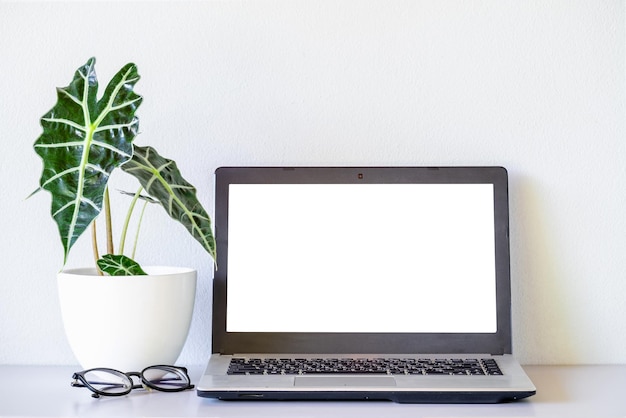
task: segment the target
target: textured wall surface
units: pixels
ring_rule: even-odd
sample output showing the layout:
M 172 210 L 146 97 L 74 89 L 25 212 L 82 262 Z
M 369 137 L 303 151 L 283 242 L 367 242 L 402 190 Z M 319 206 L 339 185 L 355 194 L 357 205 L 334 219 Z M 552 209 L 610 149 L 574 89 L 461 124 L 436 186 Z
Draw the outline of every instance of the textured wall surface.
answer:
M 25 199 L 37 186 L 42 164 L 31 148 L 41 131 L 37 120 L 55 103 L 55 87 L 68 85 L 75 69 L 95 55 L 101 86 L 125 63 L 135 61 L 143 78 L 135 88 L 145 99 L 138 112 L 141 122 L 137 144 L 155 146 L 162 154 L 175 159 L 207 207 L 212 207 L 213 169 L 223 165 L 503 165 L 509 169 L 510 179 L 514 351 L 523 363 L 626 363 L 626 220 L 626 140 L 626 46 L 624 1 L 530 1 L 274 0 L 217 1 L 123 2 L 0 2 L 0 171 L 0 364 L 71 364 L 76 362 L 65 340 L 56 293 L 55 273 L 61 268 L 62 252 L 56 229 L 49 216 L 49 196 L 44 193 Z M 181 228 L 153 209 L 144 222 L 138 257 L 145 264 L 184 264 L 200 270 L 194 322 L 180 364 L 202 364 L 210 351 L 211 261 Z M 70 255 L 68 267 L 91 263 L 88 238 L 84 236 Z

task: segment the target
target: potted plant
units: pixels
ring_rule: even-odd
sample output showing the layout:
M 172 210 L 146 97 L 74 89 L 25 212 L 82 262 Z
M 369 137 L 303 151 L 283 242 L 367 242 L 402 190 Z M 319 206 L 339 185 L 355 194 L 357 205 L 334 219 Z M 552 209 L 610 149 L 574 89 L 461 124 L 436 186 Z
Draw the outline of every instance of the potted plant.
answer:
M 159 155 L 154 148 L 137 146 L 133 142 L 138 131 L 138 119 L 135 113 L 143 98 L 133 91 L 140 77 L 134 64 L 130 63 L 121 68 L 108 84 L 101 98 L 97 97 L 98 83 L 95 71 L 95 58 L 91 58 L 75 72 L 73 79 L 67 87 L 57 89 L 57 104 L 41 118 L 43 132 L 34 144 L 35 151 L 44 161 L 39 190 L 48 190 L 52 196 L 51 214 L 58 227 L 63 248 L 63 267 L 73 246 L 82 235 L 91 228 L 95 262 L 94 267 L 61 271 L 57 276 L 61 309 L 67 337 L 74 353 L 83 367 L 113 367 L 125 371 L 137 371 L 154 364 L 173 364 L 182 350 L 189 328 L 195 295 L 196 271 L 188 268 L 144 267 L 125 253 L 125 244 L 129 221 L 138 201 L 160 204 L 172 218 L 181 223 L 215 260 L 215 244 L 210 217 L 197 198 L 195 188 L 183 178 L 175 162 Z M 139 181 L 138 190 L 124 199 L 129 203 L 118 249 L 114 249 L 111 222 L 111 198 L 108 187 L 110 175 L 115 171 L 127 173 Z M 102 213 L 105 219 L 107 242 L 106 255 L 99 255 L 95 221 Z

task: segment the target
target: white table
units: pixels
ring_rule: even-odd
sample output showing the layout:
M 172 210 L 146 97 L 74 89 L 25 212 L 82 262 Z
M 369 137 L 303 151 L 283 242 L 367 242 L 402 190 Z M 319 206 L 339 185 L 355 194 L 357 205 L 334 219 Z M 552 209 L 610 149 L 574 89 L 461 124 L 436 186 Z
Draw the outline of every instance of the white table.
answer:
M 198 398 L 194 390 L 177 393 L 164 393 L 135 390 L 130 395 L 118 398 L 92 398 L 88 389 L 70 387 L 72 373 L 81 369 L 77 367 L 33 366 L 0 366 L 0 416 L 79 416 L 83 417 L 98 416 L 117 417 L 126 416 L 181 417 L 308 417 L 377 417 L 473 417 L 626 417 L 626 365 L 614 366 L 528 366 L 524 367 L 537 388 L 537 394 L 526 400 L 507 404 L 485 405 L 438 405 L 398 404 L 390 402 L 300 402 L 254 401 L 232 402 Z M 193 383 L 197 382 L 204 367 L 189 367 Z

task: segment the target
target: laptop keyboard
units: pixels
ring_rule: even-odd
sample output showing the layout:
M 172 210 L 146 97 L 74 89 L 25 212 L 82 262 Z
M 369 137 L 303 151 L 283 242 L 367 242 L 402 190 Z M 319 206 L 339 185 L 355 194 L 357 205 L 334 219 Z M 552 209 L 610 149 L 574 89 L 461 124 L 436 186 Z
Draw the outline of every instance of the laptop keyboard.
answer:
M 364 358 L 350 359 L 346 358 L 289 359 L 233 358 L 230 362 L 228 375 L 293 375 L 316 374 L 375 374 L 398 375 L 503 375 L 494 359 L 430 359 L 386 358 Z

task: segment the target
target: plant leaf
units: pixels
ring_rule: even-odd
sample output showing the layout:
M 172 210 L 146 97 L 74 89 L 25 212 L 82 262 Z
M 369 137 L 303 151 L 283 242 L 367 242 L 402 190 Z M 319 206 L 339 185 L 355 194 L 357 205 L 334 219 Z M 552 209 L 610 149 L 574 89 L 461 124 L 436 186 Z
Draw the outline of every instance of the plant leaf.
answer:
M 122 255 L 116 255 L 108 254 L 105 255 L 97 261 L 98 267 L 104 272 L 112 276 L 124 276 L 147 275 L 137 262 L 126 256 Z
M 101 211 L 104 192 L 111 172 L 132 157 L 132 142 L 138 130 L 138 119 L 133 115 L 143 98 L 133 92 L 133 88 L 139 78 L 135 64 L 128 63 L 115 75 L 106 88 L 103 97 L 97 102 L 98 83 L 95 71 L 95 58 L 91 58 L 84 66 L 78 68 L 69 86 L 57 89 L 57 104 L 40 119 L 44 131 L 34 144 L 35 151 L 43 160 L 44 166 L 40 181 L 40 189 L 48 190 L 52 195 L 51 213 L 58 226 L 64 250 L 64 264 L 72 246 Z
M 149 195 L 158 200 L 170 216 L 184 225 L 185 227 L 210 255 L 215 261 L 216 257 L 215 242 L 212 229 L 210 217 L 197 198 L 195 188 L 183 178 L 174 161 L 165 158 L 159 155 L 153 147 L 143 147 L 135 146 L 132 159 L 122 166 L 123 170 L 135 176 Z

